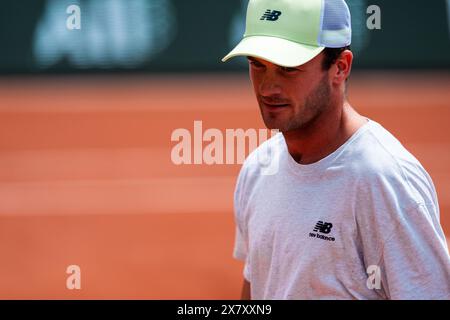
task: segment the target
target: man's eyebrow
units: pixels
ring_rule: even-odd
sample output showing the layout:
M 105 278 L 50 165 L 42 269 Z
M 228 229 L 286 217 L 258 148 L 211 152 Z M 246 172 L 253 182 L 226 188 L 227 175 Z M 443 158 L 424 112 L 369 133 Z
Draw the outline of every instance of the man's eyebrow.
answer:
M 302 65 L 297 66 L 292 67 L 278 66 L 285 69 L 293 69 L 302 70 Z
M 304 71 L 304 69 L 303 65 L 301 65 L 294 67 L 286 67 L 279 65 L 278 66 L 279 68 L 286 69 L 294 69 L 302 71 Z M 260 63 L 262 63 L 255 58 L 250 56 L 249 56 L 247 56 L 247 59 L 250 61 Z
M 251 61 L 257 62 L 259 61 L 255 58 L 250 56 L 247 56 L 247 59 Z

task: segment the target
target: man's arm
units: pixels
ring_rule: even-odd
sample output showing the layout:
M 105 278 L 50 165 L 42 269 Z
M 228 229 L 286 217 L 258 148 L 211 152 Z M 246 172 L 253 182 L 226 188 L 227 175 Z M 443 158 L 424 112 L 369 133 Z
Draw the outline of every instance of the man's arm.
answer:
M 251 300 L 251 286 L 250 282 L 249 282 L 245 279 L 244 278 L 243 284 L 241 296 L 241 300 Z

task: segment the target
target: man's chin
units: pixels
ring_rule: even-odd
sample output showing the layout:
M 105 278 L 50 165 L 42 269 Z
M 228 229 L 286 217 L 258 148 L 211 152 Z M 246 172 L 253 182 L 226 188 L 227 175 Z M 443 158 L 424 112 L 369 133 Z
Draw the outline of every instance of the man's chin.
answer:
M 287 122 L 275 121 L 268 121 L 264 120 L 265 125 L 268 130 L 277 130 L 282 133 L 288 133 L 286 132 L 301 130 L 305 128 L 307 124 L 296 125 L 296 124 L 286 121 Z
M 281 131 L 286 128 L 287 122 L 282 119 L 279 119 L 282 117 L 276 116 L 276 117 L 268 115 L 269 114 L 262 114 L 262 119 L 267 129 L 274 130 L 276 129 Z
M 269 130 L 277 130 L 281 132 L 289 131 L 286 125 L 287 124 L 280 123 L 276 123 L 272 121 L 264 121 L 265 123 L 266 128 Z

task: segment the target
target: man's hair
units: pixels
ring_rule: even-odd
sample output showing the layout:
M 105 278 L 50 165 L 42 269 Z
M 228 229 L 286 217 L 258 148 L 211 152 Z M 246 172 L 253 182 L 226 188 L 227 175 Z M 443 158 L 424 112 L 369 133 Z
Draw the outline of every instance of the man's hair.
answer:
M 336 62 L 341 53 L 346 50 L 350 50 L 350 46 L 345 46 L 347 47 L 337 48 L 329 48 L 327 47 L 323 50 L 324 54 L 324 58 L 322 62 L 322 67 L 324 71 L 326 71 L 330 69 L 332 65 Z

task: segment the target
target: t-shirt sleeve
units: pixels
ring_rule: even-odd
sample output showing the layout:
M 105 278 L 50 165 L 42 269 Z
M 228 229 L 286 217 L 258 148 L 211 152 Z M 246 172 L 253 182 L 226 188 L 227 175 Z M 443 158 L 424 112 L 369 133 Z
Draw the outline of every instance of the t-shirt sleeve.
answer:
M 248 243 L 247 245 L 247 240 L 239 225 L 236 226 L 235 237 L 235 241 L 233 253 L 233 257 L 239 260 L 245 261 L 247 256 L 247 249 Z
M 450 299 L 450 259 L 444 234 L 438 221 L 434 219 L 438 214 L 438 210 L 433 203 L 428 204 L 418 204 L 408 209 L 405 215 L 406 219 L 401 219 L 385 241 L 381 251 L 380 268 L 382 282 L 388 299 Z
M 444 233 L 440 223 L 439 205 L 435 189 L 431 179 L 424 169 L 417 163 L 409 162 L 399 166 L 384 164 L 380 175 L 378 172 L 369 176 L 370 180 L 361 180 L 365 185 L 359 192 L 360 197 L 357 204 L 360 209 L 357 216 L 358 230 L 362 245 L 364 264 L 367 269 L 373 266 L 379 271 L 380 288 L 374 288 L 383 299 L 450 299 L 450 258 Z
M 243 189 L 243 177 L 244 173 L 242 169 L 238 177 L 234 194 L 234 218 L 236 227 L 235 228 L 235 239 L 233 253 L 234 258 L 245 262 L 243 274 L 245 279 L 250 280 L 249 272 L 248 245 L 249 247 L 247 227 L 245 223 L 244 215 L 243 196 L 244 198 Z

